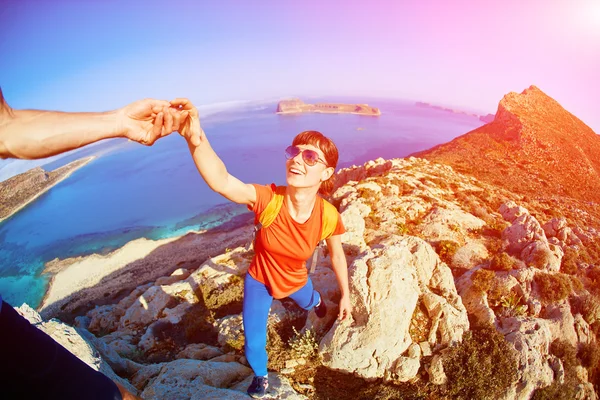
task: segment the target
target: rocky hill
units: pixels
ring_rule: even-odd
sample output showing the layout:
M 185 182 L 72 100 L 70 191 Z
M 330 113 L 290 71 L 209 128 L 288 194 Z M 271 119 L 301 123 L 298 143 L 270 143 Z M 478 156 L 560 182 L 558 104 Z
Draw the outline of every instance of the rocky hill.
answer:
M 284 100 L 279 102 L 276 110 L 277 114 L 304 113 L 310 112 L 323 113 L 346 113 L 362 115 L 377 116 L 381 115 L 380 110 L 367 104 L 354 104 L 332 103 L 324 103 L 308 104 L 299 99 L 292 99 L 290 100 Z
M 342 322 L 336 320 L 339 292 L 327 250 L 320 254 L 318 266 L 311 278 L 329 308 L 323 320 L 285 300 L 273 302 L 268 327 L 269 373 L 272 397 L 286 399 L 597 399 L 600 376 L 600 214 L 587 195 L 593 196 L 596 138 L 590 129 L 533 86 L 520 95 L 510 94 L 503 99 L 493 122 L 423 155 L 453 164 L 447 165 L 423 158 L 379 159 L 339 171 L 331 201 L 338 207 L 347 230 L 342 239 L 348 265 L 353 318 Z M 206 242 L 187 239 L 166 244 L 138 261 L 121 260 L 118 253 L 101 261 L 132 276 L 145 268 L 144 260 L 173 273 L 138 286 L 111 304 L 80 306 L 72 311 L 78 334 L 100 352 L 102 358 L 89 363 L 125 383 L 129 389 L 147 399 L 186 398 L 243 399 L 252 374 L 243 353 L 244 335 L 241 318 L 243 279 L 253 254 L 244 247 L 227 248 L 221 254 L 201 260 L 196 259 Z M 104 291 L 109 278 L 94 284 L 94 291 L 110 298 L 115 288 Z M 589 188 L 568 181 L 577 173 L 577 165 L 590 167 L 579 171 Z M 48 325 L 47 331 L 61 339 L 71 328 Z M 218 243 L 238 236 L 233 231 L 210 237 Z M 542 170 L 532 177 L 525 172 L 537 165 Z M 565 141 L 561 149 L 550 146 Z M 33 320 L 40 317 L 26 310 Z M 463 157 L 453 157 L 452 148 Z M 38 326 L 55 323 L 38 321 Z
M 287 301 L 274 301 L 269 324 L 270 374 L 274 397 L 291 399 L 422 398 L 499 398 L 503 399 L 566 398 L 594 399 L 598 381 L 600 318 L 600 220 L 589 215 L 589 222 L 582 223 L 579 214 L 559 215 L 535 200 L 524 201 L 520 195 L 455 171 L 452 167 L 415 158 L 374 161 L 340 171 L 332 200 L 339 209 L 347 229 L 343 242 L 348 261 L 353 312 L 351 321 L 340 322 L 335 319 L 339 292 L 327 253 L 321 254 L 319 266 L 311 278 L 329 306 L 328 316 L 322 320 Z M 253 254 L 241 246 L 138 287 L 117 303 L 98 306 L 75 320 L 79 332 L 99 350 L 105 361 L 145 399 L 219 397 L 225 399 L 241 399 L 252 375 L 243 354 L 243 332 L 241 322 L 242 279 Z
M 579 119 L 567 111 L 556 101 L 548 96 L 534 85 L 519 94 L 512 92 L 506 95 L 500 102 L 493 121 L 451 141 L 414 155 L 452 166 L 458 171 L 465 172 L 487 182 L 496 184 L 515 192 L 535 196 L 548 196 L 571 197 L 579 200 L 600 202 L 600 137 Z
M 94 159 L 96 157 L 87 157 L 72 162 L 51 172 L 46 171 L 40 167 L 34 168 L 24 173 L 15 176 L 0 183 L 0 221 L 7 218 L 27 205 L 61 181 L 65 179 L 75 171 Z

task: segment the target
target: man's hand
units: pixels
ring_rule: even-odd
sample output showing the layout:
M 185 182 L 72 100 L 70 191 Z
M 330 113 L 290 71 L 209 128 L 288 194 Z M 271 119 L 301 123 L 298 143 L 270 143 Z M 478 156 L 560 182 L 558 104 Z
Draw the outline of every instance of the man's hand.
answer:
M 204 133 L 200 125 L 199 116 L 198 112 L 195 106 L 191 103 L 189 99 L 183 98 L 177 98 L 170 102 L 171 107 L 182 113 L 186 113 L 187 118 L 182 120 L 182 123 L 179 129 L 180 134 L 190 143 L 194 146 L 200 145 Z
M 352 309 L 349 296 L 344 296 L 340 299 L 339 306 L 339 313 L 338 318 L 339 320 L 343 320 L 347 318 L 350 318 L 352 310 Z
M 117 131 L 118 135 L 148 146 L 152 145 L 157 139 L 168 135 L 174 131 L 180 129 L 181 122 L 187 120 L 188 111 L 184 111 L 171 107 L 169 102 L 161 100 L 145 99 L 130 104 L 118 110 L 117 111 Z

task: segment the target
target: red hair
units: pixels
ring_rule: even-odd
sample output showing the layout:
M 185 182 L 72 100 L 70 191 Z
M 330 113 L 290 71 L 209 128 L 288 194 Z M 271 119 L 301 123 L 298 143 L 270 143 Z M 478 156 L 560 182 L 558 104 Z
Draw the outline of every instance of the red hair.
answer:
M 327 167 L 333 167 L 335 172 L 339 157 L 338 150 L 333 141 L 317 131 L 305 131 L 298 134 L 293 140 L 292 145 L 296 146 L 299 145 L 311 145 L 320 149 L 323 153 Z M 325 196 L 329 196 L 334 186 L 335 174 L 334 172 L 329 179 L 321 183 L 319 190 L 319 193 Z

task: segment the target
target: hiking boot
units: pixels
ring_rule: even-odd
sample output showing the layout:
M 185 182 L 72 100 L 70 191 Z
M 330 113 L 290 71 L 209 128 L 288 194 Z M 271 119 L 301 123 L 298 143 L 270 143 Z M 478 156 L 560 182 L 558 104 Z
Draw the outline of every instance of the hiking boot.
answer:
M 268 386 L 268 378 L 261 376 L 255 376 L 251 384 L 248 388 L 247 393 L 253 398 L 263 398 L 266 394 Z
M 317 317 L 321 318 L 325 317 L 327 312 L 327 308 L 324 301 L 323 300 L 322 296 L 319 302 L 314 308 L 315 313 L 317 316 Z

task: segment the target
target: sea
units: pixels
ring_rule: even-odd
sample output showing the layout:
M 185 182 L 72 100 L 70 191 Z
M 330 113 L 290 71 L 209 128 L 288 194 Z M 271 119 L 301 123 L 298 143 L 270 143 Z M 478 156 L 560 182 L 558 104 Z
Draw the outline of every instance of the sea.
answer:
M 4 300 L 16 306 L 26 303 L 35 308 L 39 305 L 48 287 L 50 277 L 42 272 L 47 261 L 112 251 L 137 238 L 162 239 L 217 226 L 248 210 L 244 207 L 232 204 L 209 189 L 197 171 L 184 139 L 175 133 L 148 147 L 119 139 L 86 148 L 43 166 L 45 170 L 52 170 L 83 156 L 96 155 L 96 159 L 71 175 L 26 207 L 0 224 L 0 292 Z M 377 98 L 326 97 L 303 99 L 307 102 L 367 103 L 382 110 L 379 117 L 344 114 L 305 114 L 279 115 L 275 113 L 277 101 L 241 102 L 211 110 L 210 114 L 201 117 L 201 123 L 214 149 L 224 162 L 230 173 L 245 182 L 285 184 L 285 162 L 284 151 L 297 133 L 306 130 L 318 130 L 334 140 L 340 152 L 339 168 L 362 164 L 377 157 L 390 158 L 403 157 L 448 141 L 484 124 L 476 116 L 419 106 L 413 101 Z

